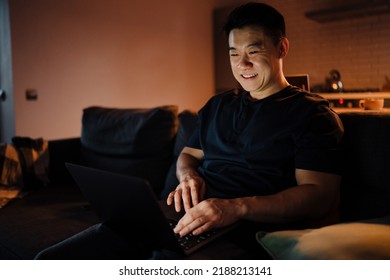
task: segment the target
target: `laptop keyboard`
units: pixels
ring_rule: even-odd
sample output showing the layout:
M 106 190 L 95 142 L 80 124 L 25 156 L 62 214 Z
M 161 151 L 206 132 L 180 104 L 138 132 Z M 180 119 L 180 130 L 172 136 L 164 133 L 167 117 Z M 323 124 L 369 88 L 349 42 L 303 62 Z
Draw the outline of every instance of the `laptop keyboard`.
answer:
M 191 233 L 181 237 L 179 234 L 175 234 L 175 235 L 178 240 L 181 247 L 186 251 L 187 251 L 205 241 L 211 238 L 216 235 L 217 231 L 213 230 L 195 236 Z M 172 220 L 167 221 L 169 222 L 171 228 L 174 229 L 178 221 Z

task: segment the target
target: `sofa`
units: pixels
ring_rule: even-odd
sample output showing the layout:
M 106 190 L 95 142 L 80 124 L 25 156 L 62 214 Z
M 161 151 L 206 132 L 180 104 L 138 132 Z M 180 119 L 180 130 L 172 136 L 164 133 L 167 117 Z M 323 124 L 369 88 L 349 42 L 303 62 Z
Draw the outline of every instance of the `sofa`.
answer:
M 179 112 L 177 106 L 171 105 L 143 109 L 131 108 L 127 109 L 96 107 L 84 108 L 82 119 L 82 129 L 80 137 L 48 141 L 48 156 L 47 184 L 40 184 L 30 178 L 25 178 L 24 187 L 28 190 L 18 197 L 8 202 L 0 211 L 0 259 L 33 259 L 39 251 L 97 223 L 98 219 L 93 209 L 83 196 L 66 169 L 64 162 L 70 162 L 144 178 L 149 181 L 157 197 L 164 199 L 167 195 L 178 183 L 175 174 L 176 159 L 196 125 L 197 113 L 186 110 Z M 274 259 L 325 259 L 390 258 L 390 252 L 385 233 L 390 227 L 390 111 L 367 111 L 357 110 L 352 112 L 340 112 L 339 114 L 345 128 L 345 134 L 342 145 L 345 154 L 344 171 L 341 190 L 340 224 L 317 229 L 291 230 L 282 230 L 274 232 L 260 231 L 254 237 L 269 253 Z M 365 252 L 351 253 L 350 247 L 335 242 L 341 233 L 346 240 L 350 240 L 351 232 L 359 232 L 360 236 L 354 238 L 355 244 L 365 244 Z M 367 232 L 371 233 L 370 240 L 366 240 Z M 382 243 L 378 245 L 378 238 Z

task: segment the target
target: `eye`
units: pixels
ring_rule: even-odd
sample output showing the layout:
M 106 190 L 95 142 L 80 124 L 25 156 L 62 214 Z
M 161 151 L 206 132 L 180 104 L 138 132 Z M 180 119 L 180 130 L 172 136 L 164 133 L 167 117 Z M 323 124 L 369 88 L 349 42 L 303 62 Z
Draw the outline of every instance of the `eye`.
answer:
M 250 51 L 249 54 L 252 55 L 257 54 L 260 52 L 257 50 L 252 50 L 254 51 Z

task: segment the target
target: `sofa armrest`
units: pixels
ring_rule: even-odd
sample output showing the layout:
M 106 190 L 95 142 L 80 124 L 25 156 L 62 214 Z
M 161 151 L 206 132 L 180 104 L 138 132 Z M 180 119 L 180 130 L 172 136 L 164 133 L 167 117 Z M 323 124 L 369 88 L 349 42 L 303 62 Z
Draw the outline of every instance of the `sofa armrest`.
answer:
M 55 140 L 50 140 L 48 144 L 49 148 L 50 163 L 49 164 L 49 178 L 51 183 L 68 182 L 72 181 L 70 175 L 65 166 L 65 162 L 80 163 L 80 152 L 81 142 L 79 137 L 71 138 Z
M 357 111 L 351 110 L 352 111 L 340 112 L 339 115 L 344 125 L 345 132 L 343 137 L 342 146 L 345 160 L 344 164 L 343 177 L 341 185 L 341 222 L 374 218 L 390 214 L 390 206 L 389 202 L 390 196 L 390 134 L 390 112 L 387 110 L 361 110 Z

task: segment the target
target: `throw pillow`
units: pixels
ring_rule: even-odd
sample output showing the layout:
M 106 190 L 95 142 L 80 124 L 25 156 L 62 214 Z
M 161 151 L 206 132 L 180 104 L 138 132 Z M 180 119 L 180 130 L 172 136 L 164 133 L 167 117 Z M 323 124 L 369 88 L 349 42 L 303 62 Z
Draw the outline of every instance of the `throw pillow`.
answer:
M 262 232 L 258 232 L 256 236 L 257 240 L 274 259 L 307 259 L 334 260 L 338 259 L 347 260 L 390 259 L 390 225 L 358 222 L 338 224 L 317 229 L 276 231 L 271 233 Z

